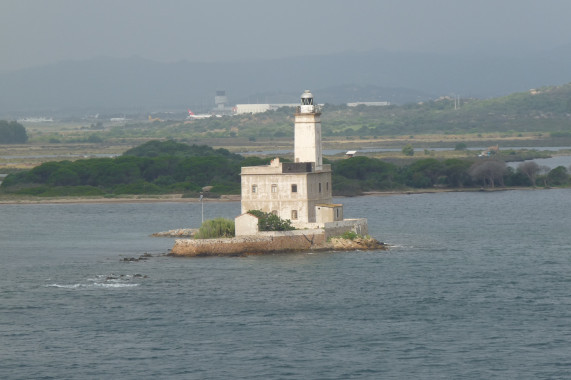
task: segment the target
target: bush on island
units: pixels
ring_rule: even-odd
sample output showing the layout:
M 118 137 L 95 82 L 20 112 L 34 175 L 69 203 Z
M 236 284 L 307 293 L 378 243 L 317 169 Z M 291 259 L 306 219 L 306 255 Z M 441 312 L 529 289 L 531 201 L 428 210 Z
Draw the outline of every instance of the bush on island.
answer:
M 276 215 L 272 213 L 267 213 L 260 210 L 250 210 L 246 212 L 257 217 L 258 217 L 258 227 L 259 231 L 287 231 L 296 229 L 291 225 L 291 221 L 288 219 L 285 220 Z
M 230 238 L 235 236 L 235 225 L 234 221 L 229 219 L 223 218 L 215 218 L 215 219 L 204 221 L 199 230 L 194 237 L 197 239 Z

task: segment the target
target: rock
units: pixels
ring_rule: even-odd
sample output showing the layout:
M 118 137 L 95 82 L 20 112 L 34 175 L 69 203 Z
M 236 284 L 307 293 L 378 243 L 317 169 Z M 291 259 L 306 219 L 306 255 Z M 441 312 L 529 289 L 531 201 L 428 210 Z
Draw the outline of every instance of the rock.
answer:
M 353 240 L 339 237 L 335 237 L 330 240 L 333 250 L 387 250 L 388 246 L 381 242 L 371 237 L 358 237 Z
M 155 233 L 150 236 L 154 237 L 176 237 L 180 238 L 187 237 L 193 237 L 199 229 L 175 229 L 177 230 L 172 230 L 161 232 Z

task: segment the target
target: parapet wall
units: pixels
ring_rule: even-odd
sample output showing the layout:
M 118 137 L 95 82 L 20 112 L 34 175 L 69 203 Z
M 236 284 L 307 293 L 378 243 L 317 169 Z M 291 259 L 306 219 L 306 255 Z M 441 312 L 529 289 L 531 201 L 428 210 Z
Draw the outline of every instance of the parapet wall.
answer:
M 360 235 L 364 236 L 368 235 L 368 228 L 367 219 L 363 218 L 359 219 L 346 219 L 342 221 L 338 221 L 325 223 L 325 238 L 327 239 L 331 237 L 343 235 L 345 232 L 352 231 Z

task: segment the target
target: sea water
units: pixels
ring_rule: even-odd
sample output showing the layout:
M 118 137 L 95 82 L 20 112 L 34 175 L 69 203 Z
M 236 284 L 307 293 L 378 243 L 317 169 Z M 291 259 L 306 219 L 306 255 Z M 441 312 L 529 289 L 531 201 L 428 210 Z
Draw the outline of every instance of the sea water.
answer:
M 285 254 L 236 258 L 175 258 L 162 255 L 172 247 L 173 239 L 148 237 L 154 232 L 200 225 L 202 212 L 200 203 L 0 205 L 0 379 L 98 379 L 102 378 L 233 379 L 401 379 L 405 378 L 522 379 L 571 378 L 571 190 L 550 190 L 374 196 L 335 199 L 344 204 L 346 217 L 367 217 L 371 234 L 393 247 L 388 251 Z M 204 218 L 238 215 L 239 202 L 204 203 Z M 147 253 L 154 255 L 147 260 L 124 261 Z

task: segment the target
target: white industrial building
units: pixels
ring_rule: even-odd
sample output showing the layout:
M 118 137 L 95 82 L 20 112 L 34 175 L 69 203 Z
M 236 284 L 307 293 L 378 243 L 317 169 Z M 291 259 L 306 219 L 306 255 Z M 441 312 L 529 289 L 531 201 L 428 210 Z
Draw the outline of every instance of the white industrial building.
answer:
M 368 106 L 387 106 L 391 105 L 391 103 L 387 101 L 379 101 L 375 102 L 355 102 L 347 103 L 347 106 L 350 107 L 356 107 L 361 105 Z
M 299 105 L 295 104 L 263 104 L 237 104 L 235 107 L 235 114 L 239 115 L 242 114 L 252 114 L 261 113 L 272 110 L 276 110 L 282 107 L 295 107 Z

